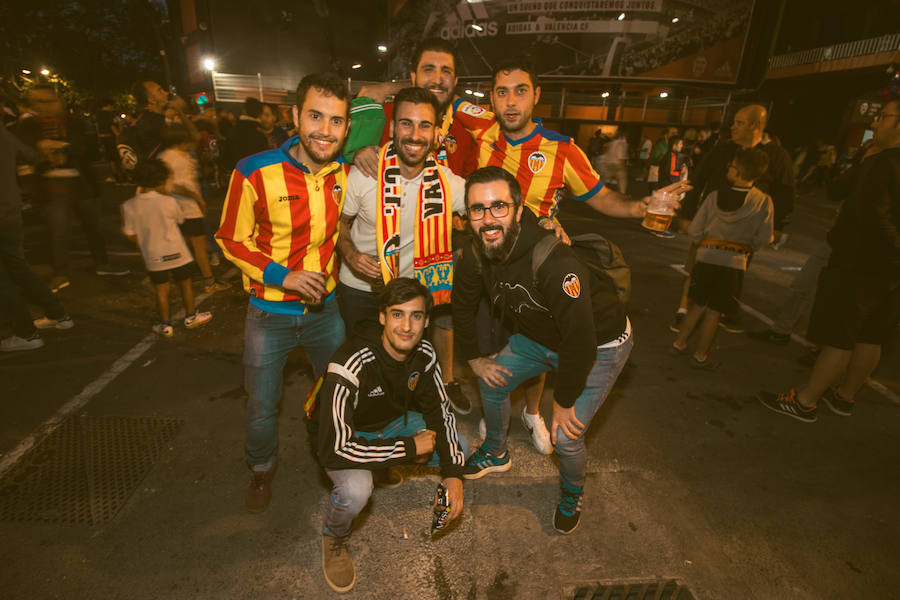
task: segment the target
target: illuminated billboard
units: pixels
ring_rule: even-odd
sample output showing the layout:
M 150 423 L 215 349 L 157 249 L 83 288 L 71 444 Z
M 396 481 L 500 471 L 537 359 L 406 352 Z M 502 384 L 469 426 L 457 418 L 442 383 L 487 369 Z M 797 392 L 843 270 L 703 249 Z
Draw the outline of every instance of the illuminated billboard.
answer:
M 752 0 L 408 0 L 395 11 L 390 23 L 395 58 L 391 64 L 391 77 L 405 77 L 408 72 L 408 63 L 416 43 L 427 37 L 441 37 L 454 44 L 460 56 L 458 75 L 478 77 L 491 75 L 491 66 L 506 57 L 527 52 L 543 77 L 579 78 L 602 77 L 633 79 L 676 80 L 733 84 L 738 76 L 754 4 Z

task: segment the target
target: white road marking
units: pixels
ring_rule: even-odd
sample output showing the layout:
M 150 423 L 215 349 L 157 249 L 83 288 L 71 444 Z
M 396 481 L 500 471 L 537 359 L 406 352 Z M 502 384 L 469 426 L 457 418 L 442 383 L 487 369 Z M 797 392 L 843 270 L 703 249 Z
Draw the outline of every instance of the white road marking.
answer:
M 80 393 L 70 400 L 39 426 L 13 449 L 0 459 L 0 478 L 24 456 L 47 436 L 57 429 L 68 417 L 78 412 L 120 374 L 144 354 L 159 339 L 156 334 L 150 333 L 112 364 L 113 365 L 93 381 L 87 384 Z M 196 308 L 212 294 L 205 292 L 196 297 Z M 184 319 L 184 310 L 182 309 L 173 315 L 173 320 Z
M 881 394 L 895 404 L 900 405 L 900 396 L 879 382 L 871 378 L 866 381 L 866 385 L 875 391 Z M 763 323 L 768 327 L 772 326 L 774 321 L 762 313 L 742 302 L 738 301 L 738 303 L 743 310 Z M 790 338 L 807 349 L 814 349 L 816 346 L 797 333 L 792 333 Z M 682 264 L 669 264 L 671 268 L 685 276 L 689 275 Z

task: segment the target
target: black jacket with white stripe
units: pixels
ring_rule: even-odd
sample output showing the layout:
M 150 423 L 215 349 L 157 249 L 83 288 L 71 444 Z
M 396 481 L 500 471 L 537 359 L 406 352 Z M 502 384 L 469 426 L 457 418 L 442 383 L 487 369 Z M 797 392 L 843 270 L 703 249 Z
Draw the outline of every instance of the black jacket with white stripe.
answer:
M 384 350 L 380 326 L 371 326 L 357 326 L 355 333 L 333 356 L 317 398 L 318 428 L 316 445 L 320 463 L 328 469 L 378 469 L 393 465 L 412 462 L 415 458 L 415 445 L 412 437 L 381 438 L 370 440 L 357 436 L 358 431 L 375 432 L 411 411 L 421 413 L 428 428 L 436 432 L 435 449 L 440 459 L 441 474 L 445 477 L 458 477 L 466 459 L 459 443 L 455 418 L 442 383 L 442 379 L 434 348 L 423 339 L 404 362 L 396 361 Z

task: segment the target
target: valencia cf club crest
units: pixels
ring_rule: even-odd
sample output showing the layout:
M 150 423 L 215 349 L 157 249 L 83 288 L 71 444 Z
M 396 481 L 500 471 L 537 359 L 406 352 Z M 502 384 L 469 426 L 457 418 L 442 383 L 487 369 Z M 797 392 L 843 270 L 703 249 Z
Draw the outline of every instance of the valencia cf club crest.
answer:
M 545 165 L 547 161 L 546 156 L 542 152 L 536 151 L 529 155 L 527 163 L 531 171 L 535 174 L 539 173 Z
M 418 371 L 415 371 L 409 376 L 407 385 L 410 391 L 415 391 L 420 375 Z
M 332 196 L 334 201 L 339 205 L 341 204 L 343 191 L 342 187 L 338 184 L 335 184 L 332 189 Z
M 443 144 L 446 150 L 447 154 L 454 154 L 458 148 L 457 141 L 452 134 L 448 134 L 445 138 Z
M 580 281 L 577 275 L 573 273 L 568 273 L 565 277 L 562 284 L 563 291 L 572 298 L 579 298 L 581 289 Z

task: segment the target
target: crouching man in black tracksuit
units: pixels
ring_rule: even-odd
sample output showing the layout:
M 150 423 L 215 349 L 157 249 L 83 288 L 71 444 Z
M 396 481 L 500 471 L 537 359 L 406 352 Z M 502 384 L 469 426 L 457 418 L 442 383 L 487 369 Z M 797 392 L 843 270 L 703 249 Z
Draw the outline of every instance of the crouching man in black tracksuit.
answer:
M 467 180 L 466 201 L 470 225 L 474 234 L 472 245 L 466 246 L 455 271 L 452 298 L 454 324 L 461 349 L 478 378 L 486 424 L 485 442 L 469 459 L 463 476 L 474 480 L 488 473 L 506 471 L 511 465 L 507 444 L 510 403 L 508 394 L 524 381 L 552 369 L 557 371 L 550 433 L 552 443 L 559 460 L 561 495 L 554 516 L 554 527 L 563 534 L 571 533 L 579 524 L 585 477 L 586 455 L 583 435 L 615 382 L 632 349 L 631 326 L 611 280 L 593 273 L 578 260 L 570 247 L 558 243 L 534 274 L 532 267 L 533 246 L 544 236 L 553 234 L 540 227 L 530 210 L 523 210 L 520 186 L 514 177 L 498 167 L 485 167 L 474 172 Z M 478 350 L 475 317 L 481 296 L 485 294 L 495 315 L 499 314 L 515 332 L 501 351 L 493 356 L 482 356 Z
M 379 297 L 379 319 L 382 326 L 361 324 L 353 335 L 333 356 L 317 400 L 318 421 L 317 446 L 319 460 L 334 484 L 323 524 L 323 569 L 330 588 L 341 593 L 350 590 L 355 582 L 355 571 L 346 547 L 353 520 L 366 505 L 373 490 L 373 477 L 395 465 L 429 461 L 430 465 L 438 465 L 449 497 L 450 521 L 460 514 L 463 506 L 463 489 L 461 475 L 467 448 L 464 438 L 457 433 L 456 422 L 445 391 L 434 348 L 423 336 L 433 304 L 431 293 L 424 285 L 411 278 L 396 278 L 389 282 Z

